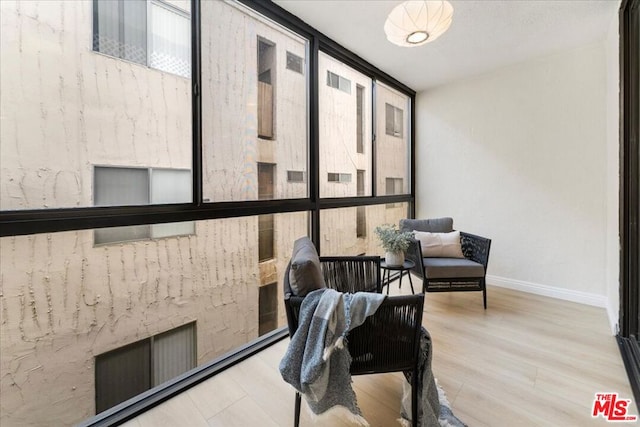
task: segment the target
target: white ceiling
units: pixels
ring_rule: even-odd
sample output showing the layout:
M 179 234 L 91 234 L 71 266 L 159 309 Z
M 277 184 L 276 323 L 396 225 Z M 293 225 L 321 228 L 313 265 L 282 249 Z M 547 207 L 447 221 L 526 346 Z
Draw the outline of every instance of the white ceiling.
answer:
M 396 46 L 387 41 L 382 27 L 391 9 L 402 1 L 368 0 L 273 0 L 278 4 L 321 32 L 418 92 L 447 82 L 487 72 L 497 68 L 603 40 L 612 21 L 617 15 L 620 0 L 450 0 L 454 8 L 453 22 L 448 31 L 432 43 L 410 48 Z

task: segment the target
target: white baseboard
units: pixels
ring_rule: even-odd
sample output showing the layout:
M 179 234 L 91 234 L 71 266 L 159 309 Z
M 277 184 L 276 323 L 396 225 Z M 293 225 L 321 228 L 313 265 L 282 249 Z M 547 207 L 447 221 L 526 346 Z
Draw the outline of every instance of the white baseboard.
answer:
M 565 300 L 597 307 L 608 308 L 608 299 L 605 295 L 601 295 L 579 291 L 560 288 L 539 284 L 496 276 L 488 275 L 486 277 L 487 284 L 534 294 Z M 609 315 L 610 320 L 611 322 L 611 315 Z
M 611 335 L 618 335 L 618 313 L 616 310 L 615 314 L 611 308 L 612 307 L 607 307 L 607 316 L 609 316 L 609 326 L 611 326 Z
M 618 320 L 619 322 L 618 316 L 619 314 L 617 308 L 616 310 L 612 309 L 613 308 L 608 305 L 607 306 L 607 313 L 609 320 L 612 333 L 614 336 L 618 334 Z

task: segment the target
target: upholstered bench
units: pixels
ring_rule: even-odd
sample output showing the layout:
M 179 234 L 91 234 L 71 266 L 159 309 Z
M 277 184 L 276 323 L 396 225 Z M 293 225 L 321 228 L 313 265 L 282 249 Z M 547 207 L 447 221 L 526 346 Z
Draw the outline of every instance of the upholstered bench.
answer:
M 491 240 L 487 238 L 454 230 L 452 218 L 445 217 L 433 219 L 401 219 L 399 226 L 401 230 L 414 232 L 415 237 L 412 241 L 406 256 L 414 262 L 416 267 L 411 271 L 423 280 L 423 292 L 472 291 L 482 291 L 484 308 L 487 308 L 486 287 L 486 274 Z

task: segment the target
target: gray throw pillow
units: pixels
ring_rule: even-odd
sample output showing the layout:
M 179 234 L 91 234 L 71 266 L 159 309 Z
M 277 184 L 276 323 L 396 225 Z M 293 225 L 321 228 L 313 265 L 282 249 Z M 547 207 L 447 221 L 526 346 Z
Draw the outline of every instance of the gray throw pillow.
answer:
M 291 289 L 293 295 L 302 296 L 306 296 L 309 292 L 326 287 L 322 273 L 319 257 L 314 245 L 309 238 L 305 236 L 295 241 L 291 260 L 291 266 L 289 274 L 289 282 Z
M 444 218 L 424 219 L 401 219 L 399 226 L 401 231 L 419 231 L 435 233 L 447 233 L 453 231 L 453 219 L 449 217 L 442 217 Z

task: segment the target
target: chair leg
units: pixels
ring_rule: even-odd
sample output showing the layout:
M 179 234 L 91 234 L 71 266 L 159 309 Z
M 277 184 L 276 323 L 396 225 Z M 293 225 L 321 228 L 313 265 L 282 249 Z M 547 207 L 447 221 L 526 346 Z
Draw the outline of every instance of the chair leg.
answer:
M 407 273 L 409 280 L 412 293 L 412 294 L 416 294 L 415 293 L 412 281 L 411 273 L 409 270 Z
M 412 427 L 418 427 L 418 384 L 418 380 L 419 370 L 416 366 L 413 371 L 411 388 L 412 387 L 411 403 L 412 419 Z
M 484 309 L 486 310 L 487 307 L 486 284 L 485 284 L 482 291 L 483 293 L 483 301 Z
M 300 419 L 301 400 L 301 396 L 299 392 L 296 392 L 295 397 L 295 402 L 294 427 L 299 427 Z

